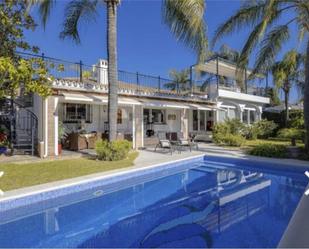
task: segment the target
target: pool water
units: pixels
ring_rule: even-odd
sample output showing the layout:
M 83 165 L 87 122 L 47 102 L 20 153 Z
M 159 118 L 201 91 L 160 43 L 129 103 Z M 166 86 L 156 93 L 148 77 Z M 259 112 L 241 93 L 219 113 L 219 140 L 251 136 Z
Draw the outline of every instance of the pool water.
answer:
M 159 247 L 163 248 L 174 247 L 276 247 L 280 240 L 304 191 L 307 184 L 306 179 L 301 172 L 297 173 L 290 171 L 280 171 L 270 168 L 256 167 L 255 163 L 234 163 L 210 161 L 193 162 L 187 169 L 177 173 L 164 176 L 164 172 L 156 179 L 130 184 L 114 192 L 106 194 L 101 190 L 97 190 L 88 198 L 82 198 L 77 201 L 69 196 L 64 199 L 44 201 L 40 203 L 22 208 L 28 210 L 27 214 L 20 215 L 21 209 L 11 210 L 6 215 L 2 213 L 3 222 L 0 221 L 0 247 L 62 247 L 100 248 L 105 247 Z

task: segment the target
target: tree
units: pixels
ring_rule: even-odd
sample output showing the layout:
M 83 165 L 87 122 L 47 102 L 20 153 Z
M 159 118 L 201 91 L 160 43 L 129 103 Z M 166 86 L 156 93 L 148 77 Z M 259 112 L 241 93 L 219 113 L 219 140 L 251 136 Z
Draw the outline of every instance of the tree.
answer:
M 269 98 L 270 98 L 270 104 L 268 105 L 272 106 L 276 106 L 281 104 L 281 103 L 280 99 L 278 95 L 278 91 L 273 87 L 269 87 L 266 90 L 266 92 L 265 96 Z
M 40 58 L 34 58 L 27 60 L 23 59 L 17 51 L 18 50 L 27 50 L 33 52 L 38 52 L 38 47 L 32 46 L 24 39 L 24 30 L 34 30 L 36 26 L 33 19 L 26 10 L 27 8 L 25 1 L 15 0 L 5 0 L 0 3 L 0 98 L 7 97 L 15 98 L 19 90 L 26 93 L 37 93 L 42 96 L 46 96 L 50 94 L 47 65 Z
M 35 58 L 27 59 L 20 59 L 16 61 L 10 57 L 0 57 L 0 98 L 10 96 L 13 100 L 21 89 L 26 93 L 36 93 L 43 97 L 47 97 L 51 94 L 50 81 L 47 68 L 45 62 L 40 59 Z
M 171 90 L 179 92 L 188 90 L 189 88 L 188 84 L 190 83 L 189 72 L 189 70 L 187 69 L 182 70 L 178 71 L 174 69 L 169 72 L 169 75 L 172 80 L 171 82 L 165 84 L 165 87 Z
M 220 47 L 218 55 L 222 58 L 234 63 L 237 63 L 240 57 L 240 52 L 234 49 L 225 44 L 224 44 Z
M 253 74 L 266 71 L 274 63 L 276 56 L 281 49 L 283 44 L 291 38 L 290 33 L 291 25 L 294 24 L 298 27 L 299 40 L 305 43 L 306 48 L 306 52 L 304 98 L 304 108 L 305 124 L 307 133 L 306 140 L 306 150 L 309 154 L 309 35 L 309 0 L 261 0 L 259 1 L 247 1 L 237 10 L 235 14 L 230 17 L 222 24 L 218 28 L 215 33 L 213 41 L 213 45 L 224 36 L 236 32 L 242 28 L 252 28 L 251 32 L 242 49 L 240 57 L 238 61 L 238 68 L 243 69 L 248 63 L 249 57 L 257 47 L 261 47 L 256 57 Z
M 277 89 L 281 89 L 284 93 L 285 115 L 285 127 L 289 126 L 288 125 L 289 115 L 289 97 L 291 88 L 299 81 L 300 75 L 299 73 L 301 72 L 300 68 L 301 64 L 301 55 L 296 52 L 295 50 L 291 50 L 285 54 L 283 60 L 275 63 L 274 64 L 271 68 L 276 88 Z
M 90 18 L 95 17 L 97 6 L 104 1 L 107 9 L 107 34 L 108 76 L 108 82 L 109 86 L 108 95 L 108 111 L 109 133 L 109 140 L 112 141 L 116 139 L 117 130 L 118 90 L 117 49 L 117 10 L 120 0 L 104 0 L 99 1 L 85 0 L 70 0 L 65 9 L 65 19 L 63 25 L 63 30 L 60 35 L 61 38 L 69 37 L 74 39 L 75 41 L 80 42 L 78 30 L 79 23 L 82 18 Z M 199 62 L 204 62 L 206 53 L 207 43 L 205 32 L 204 16 L 205 6 L 204 0 L 181 0 L 177 1 L 171 0 L 165 0 L 163 3 L 163 20 L 170 28 L 172 32 L 178 40 L 182 41 L 189 47 L 193 49 L 197 52 Z M 44 25 L 56 0 L 30 0 L 30 5 L 38 3 L 42 21 Z

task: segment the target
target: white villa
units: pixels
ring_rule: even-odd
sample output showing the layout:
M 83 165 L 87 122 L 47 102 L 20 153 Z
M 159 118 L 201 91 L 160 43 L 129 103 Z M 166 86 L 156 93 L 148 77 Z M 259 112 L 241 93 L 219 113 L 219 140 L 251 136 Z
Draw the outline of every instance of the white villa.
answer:
M 244 77 L 245 92 L 236 86 L 236 69 L 235 65 L 218 57 L 214 57 L 208 61 L 199 69 L 203 71 L 203 77 L 210 76 L 207 84 L 201 80 L 197 81 L 193 80 L 195 66 L 191 66 L 191 84 L 184 89 L 175 86 L 175 89 L 167 89 L 165 85 L 169 80 L 158 77 L 153 77 L 135 73 L 129 73 L 119 70 L 118 123 L 118 136 L 132 141 L 134 148 L 153 146 L 157 143 L 157 133 L 161 131 L 168 132 L 181 132 L 185 138 L 198 133 L 205 140 L 211 140 L 211 133 L 214 123 L 223 121 L 226 117 L 233 118 L 238 118 L 243 122 L 249 124 L 261 119 L 263 105 L 269 103 L 269 98 L 263 97 L 263 89 L 251 86 L 247 81 L 248 71 Z M 78 77 L 66 76 L 56 77 L 52 84 L 53 95 L 45 99 L 38 96 L 33 96 L 33 103 L 30 109 L 37 117 L 37 139 L 40 155 L 43 157 L 59 155 L 58 146 L 58 122 L 62 122 L 67 133 L 77 133 L 83 129 L 83 134 L 87 139 L 95 134 L 97 138 L 102 137 L 106 134 L 108 125 L 107 118 L 108 87 L 107 72 L 107 60 L 99 60 L 99 63 L 88 70 L 82 69 L 82 65 L 76 65 Z

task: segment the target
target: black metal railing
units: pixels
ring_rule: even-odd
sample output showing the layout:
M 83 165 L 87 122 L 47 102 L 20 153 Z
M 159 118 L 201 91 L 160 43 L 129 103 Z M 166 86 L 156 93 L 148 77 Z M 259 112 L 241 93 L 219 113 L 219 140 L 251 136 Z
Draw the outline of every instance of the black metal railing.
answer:
M 36 150 L 36 146 L 38 141 L 38 120 L 37 116 L 24 105 L 21 101 L 21 99 L 14 100 L 9 98 L 3 98 L 1 101 L 1 110 L 0 115 L 5 123 L 7 127 L 10 131 L 9 138 L 13 148 L 21 148 L 25 150 L 30 150 L 31 154 L 34 155 Z
M 198 77 L 188 79 L 187 82 L 181 83 L 174 82 L 173 80 L 159 76 L 148 75 L 137 72 L 129 72 L 122 70 L 118 70 L 118 74 L 119 88 L 133 91 L 136 93 L 147 92 L 163 94 L 188 95 L 205 95 L 209 93 L 209 91 L 215 87 L 218 89 L 223 89 L 251 94 L 260 95 L 264 96 L 265 92 L 261 87 L 257 87 L 254 85 L 258 85 L 254 80 L 248 81 L 242 89 L 235 79 L 222 76 L 210 73 L 204 73 Z M 81 62 L 72 62 L 60 59 L 45 56 L 44 54 L 41 55 L 25 53 L 19 53 L 24 58 L 42 58 L 46 63 L 49 69 L 50 74 L 56 79 L 63 79 L 68 81 L 81 82 L 85 82 L 93 84 L 107 84 L 107 67 L 101 67 L 97 64 L 93 65 L 87 65 Z

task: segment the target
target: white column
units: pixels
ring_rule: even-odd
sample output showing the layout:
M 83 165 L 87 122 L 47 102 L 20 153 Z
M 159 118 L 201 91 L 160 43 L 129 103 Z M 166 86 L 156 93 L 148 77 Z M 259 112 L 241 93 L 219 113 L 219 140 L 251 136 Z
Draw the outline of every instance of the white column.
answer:
M 55 109 L 54 116 L 54 127 L 55 133 L 54 140 L 55 146 L 55 150 L 54 152 L 57 157 L 59 155 L 58 146 L 59 141 L 58 143 L 59 138 L 58 137 L 59 134 L 58 127 L 59 118 L 58 113 L 58 99 L 59 101 L 58 97 L 55 97 L 54 100 L 54 111 Z
M 181 116 L 180 120 L 181 124 L 181 131 L 185 139 L 186 138 L 188 137 L 189 128 L 188 111 L 187 109 L 181 109 Z
M 239 110 L 239 116 L 240 114 L 239 118 L 240 116 L 240 121 L 243 122 L 243 111 L 241 110 Z
M 135 122 L 135 105 L 132 105 L 132 139 L 133 149 L 136 149 L 136 137 Z
M 44 134 L 43 138 L 44 144 L 44 157 L 47 157 L 48 153 L 48 98 L 47 98 L 43 100 L 44 106 L 43 116 L 44 118 Z

